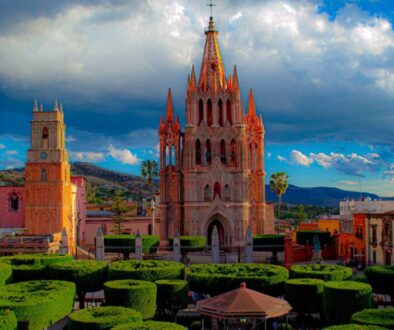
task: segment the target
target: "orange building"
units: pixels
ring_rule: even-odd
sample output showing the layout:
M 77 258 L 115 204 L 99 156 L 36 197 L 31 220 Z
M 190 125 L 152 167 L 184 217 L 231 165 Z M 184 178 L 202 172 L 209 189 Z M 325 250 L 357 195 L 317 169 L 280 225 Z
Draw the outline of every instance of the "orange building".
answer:
M 339 248 L 340 255 L 345 259 L 356 259 L 356 258 L 365 263 L 366 239 L 366 225 L 365 227 L 366 219 L 366 214 L 353 214 L 353 233 L 340 233 Z

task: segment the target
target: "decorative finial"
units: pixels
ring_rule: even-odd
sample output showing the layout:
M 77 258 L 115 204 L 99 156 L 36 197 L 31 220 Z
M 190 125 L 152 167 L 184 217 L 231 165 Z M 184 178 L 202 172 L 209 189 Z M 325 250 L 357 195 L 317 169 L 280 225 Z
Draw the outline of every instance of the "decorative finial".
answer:
M 213 16 L 213 7 L 217 5 L 215 4 L 213 4 L 213 0 L 211 0 L 209 1 L 211 2 L 206 5 L 210 7 L 210 17 L 212 20 Z
M 60 104 L 59 111 L 62 112 L 63 112 L 63 106 L 61 102 Z
M 39 111 L 42 112 L 44 111 L 43 106 L 43 105 L 41 102 L 40 105 Z
M 57 99 L 55 99 L 54 104 L 54 109 L 52 110 L 56 111 L 60 110 L 58 108 L 58 103 Z
M 38 112 L 37 100 L 35 97 L 34 101 L 33 110 L 34 112 Z

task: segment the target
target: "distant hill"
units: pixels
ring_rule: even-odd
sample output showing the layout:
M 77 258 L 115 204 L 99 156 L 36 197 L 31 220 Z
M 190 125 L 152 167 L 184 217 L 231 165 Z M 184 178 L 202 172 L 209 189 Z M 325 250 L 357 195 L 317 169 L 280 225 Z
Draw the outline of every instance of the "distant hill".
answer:
M 93 185 L 97 186 L 99 190 L 103 190 L 126 189 L 136 196 L 145 196 L 151 190 L 146 180 L 139 176 L 119 172 L 103 168 L 89 163 L 81 162 L 71 163 L 71 170 L 73 175 L 83 176 Z M 361 192 L 341 190 L 337 188 L 325 187 L 315 187 L 307 188 L 290 185 L 287 191 L 283 196 L 283 202 L 291 204 L 300 204 L 338 207 L 340 201 L 346 199 L 359 199 Z M 0 183 L 8 185 L 16 184 L 17 185 L 23 184 L 24 173 L 24 169 L 17 169 L 13 170 L 4 170 L 0 171 Z M 277 201 L 277 197 L 270 189 L 268 185 L 266 187 L 266 197 L 267 201 Z M 379 195 L 363 192 L 363 197 L 369 197 L 373 199 L 379 198 Z M 158 188 L 158 179 L 154 183 L 156 191 Z

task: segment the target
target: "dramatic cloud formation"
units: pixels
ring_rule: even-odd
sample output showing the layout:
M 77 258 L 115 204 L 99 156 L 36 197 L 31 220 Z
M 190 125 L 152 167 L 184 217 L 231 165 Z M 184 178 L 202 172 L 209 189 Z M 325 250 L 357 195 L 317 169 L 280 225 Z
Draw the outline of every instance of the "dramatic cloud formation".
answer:
M 119 161 L 123 164 L 134 165 L 138 164 L 140 160 L 138 159 L 136 155 L 132 154 L 128 149 L 117 149 L 111 145 L 108 148 L 108 154 L 115 159 Z
M 296 150 L 292 150 L 290 154 L 290 161 L 294 164 L 300 165 L 308 167 L 309 165 L 313 163 L 313 159 L 309 158 L 301 152 Z

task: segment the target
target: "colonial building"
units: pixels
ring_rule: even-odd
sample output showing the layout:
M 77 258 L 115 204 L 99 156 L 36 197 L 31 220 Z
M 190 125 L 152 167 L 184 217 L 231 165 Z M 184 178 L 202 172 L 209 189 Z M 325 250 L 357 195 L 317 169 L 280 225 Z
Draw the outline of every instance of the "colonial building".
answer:
M 168 92 L 167 107 L 165 119 L 161 118 L 159 131 L 160 145 L 160 234 L 162 239 L 166 239 L 177 232 L 184 235 L 205 235 L 210 239 L 212 231 L 215 225 L 218 229 L 220 245 L 243 245 L 245 234 L 250 225 L 254 233 L 273 233 L 273 204 L 265 202 L 264 137 L 264 127 L 261 115 L 257 116 L 252 89 L 250 90 L 247 110 L 245 114 L 241 98 L 239 81 L 235 65 L 232 75 L 226 77 L 218 42 L 218 31 L 211 16 L 209 25 L 205 32 L 206 38 L 200 73 L 197 80 L 194 65 L 188 78 L 186 101 L 186 124 L 183 132 L 178 116 L 174 116 L 171 91 Z

